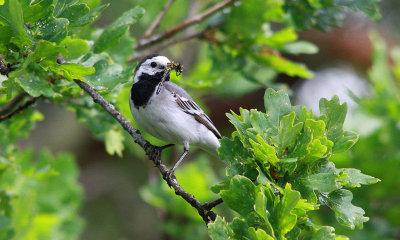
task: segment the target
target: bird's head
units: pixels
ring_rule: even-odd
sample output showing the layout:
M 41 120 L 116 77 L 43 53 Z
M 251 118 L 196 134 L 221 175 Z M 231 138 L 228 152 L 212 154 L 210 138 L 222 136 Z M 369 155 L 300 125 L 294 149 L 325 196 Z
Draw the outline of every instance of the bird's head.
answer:
M 134 79 L 134 83 L 138 82 L 142 75 L 143 76 L 147 76 L 154 79 L 155 78 L 161 80 L 162 77 L 167 68 L 167 65 L 172 62 L 166 57 L 157 54 L 153 54 L 146 57 L 142 59 L 136 67 L 135 72 Z

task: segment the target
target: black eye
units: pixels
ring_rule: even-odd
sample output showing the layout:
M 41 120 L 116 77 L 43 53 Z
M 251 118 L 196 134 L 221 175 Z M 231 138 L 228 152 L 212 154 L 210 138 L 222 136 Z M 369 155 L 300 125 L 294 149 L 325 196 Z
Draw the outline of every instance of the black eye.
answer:
M 153 68 L 155 68 L 157 65 L 157 63 L 155 62 L 151 62 L 150 66 Z

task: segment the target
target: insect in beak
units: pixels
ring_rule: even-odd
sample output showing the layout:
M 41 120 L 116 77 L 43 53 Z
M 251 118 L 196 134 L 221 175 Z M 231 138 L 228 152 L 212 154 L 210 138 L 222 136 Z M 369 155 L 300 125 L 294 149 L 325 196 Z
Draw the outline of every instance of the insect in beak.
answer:
M 175 70 L 176 74 L 176 76 L 178 76 L 182 74 L 183 70 L 183 65 L 180 63 L 171 62 L 167 64 L 166 69 L 170 71 L 173 70 Z
M 157 96 L 159 94 L 167 76 L 168 76 L 171 70 L 175 70 L 177 76 L 181 75 L 183 71 L 183 65 L 179 63 L 171 62 L 170 63 L 169 62 L 165 68 L 165 71 L 156 91 Z

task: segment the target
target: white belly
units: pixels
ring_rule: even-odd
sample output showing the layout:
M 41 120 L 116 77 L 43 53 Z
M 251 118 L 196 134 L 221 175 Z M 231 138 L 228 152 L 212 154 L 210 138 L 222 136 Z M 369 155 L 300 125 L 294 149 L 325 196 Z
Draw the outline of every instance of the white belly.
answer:
M 183 142 L 187 142 L 192 145 L 196 145 L 210 152 L 212 152 L 219 147 L 219 142 L 215 135 L 206 127 L 198 122 L 194 117 L 180 110 L 172 95 L 164 89 L 158 94 L 160 95 L 152 96 L 146 106 L 138 109 L 131 104 L 131 111 L 135 120 L 142 129 L 154 136 L 169 143 L 178 144 L 183 144 Z

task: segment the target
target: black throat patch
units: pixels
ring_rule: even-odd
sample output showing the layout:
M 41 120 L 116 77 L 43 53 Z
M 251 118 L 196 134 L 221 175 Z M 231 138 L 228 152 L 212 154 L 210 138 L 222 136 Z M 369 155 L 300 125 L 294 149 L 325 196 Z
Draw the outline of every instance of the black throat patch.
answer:
M 159 84 L 162 78 L 163 74 L 163 72 L 159 72 L 154 75 L 151 75 L 143 73 L 139 77 L 139 78 L 138 82 L 134 83 L 131 90 L 131 98 L 136 108 L 143 107 L 145 107 L 148 102 L 153 94 L 157 85 Z M 166 81 L 169 81 L 169 76 L 167 76 Z

